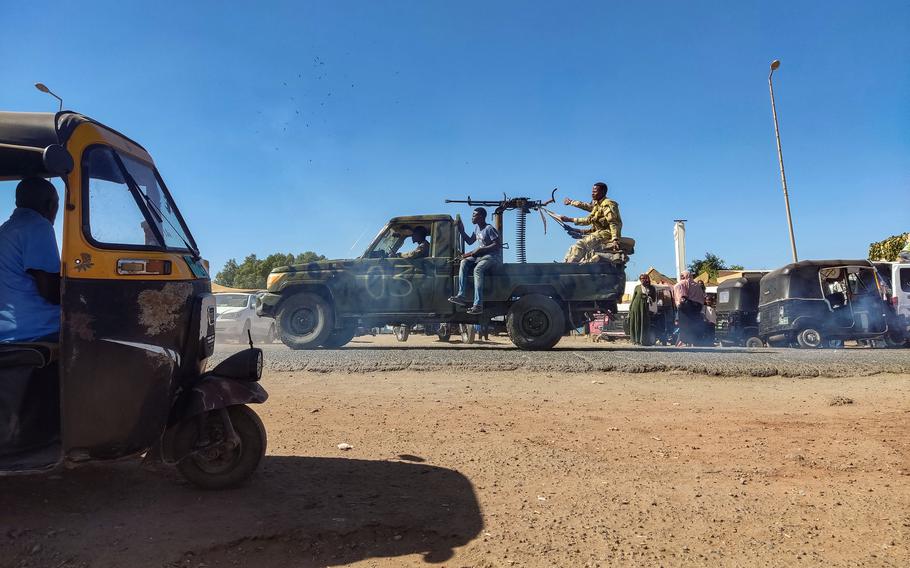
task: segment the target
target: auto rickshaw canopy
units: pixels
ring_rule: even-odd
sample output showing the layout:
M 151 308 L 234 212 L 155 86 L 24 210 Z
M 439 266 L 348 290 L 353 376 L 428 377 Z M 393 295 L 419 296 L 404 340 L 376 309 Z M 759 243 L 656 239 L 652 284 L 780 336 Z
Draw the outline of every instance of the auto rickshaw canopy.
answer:
M 774 301 L 788 299 L 824 299 L 824 294 L 819 277 L 819 272 L 831 268 L 852 267 L 874 269 L 873 265 L 867 260 L 813 260 L 788 264 L 767 274 L 762 278 L 760 283 L 761 291 L 760 304 L 764 305 Z
M 756 311 L 759 300 L 759 284 L 764 274 L 759 273 L 751 273 L 729 280 L 722 281 L 717 287 L 717 311 Z
M 55 113 L 15 112 L 0 112 L 0 180 L 15 180 L 33 176 L 48 178 L 61 175 L 58 165 L 68 154 L 61 152 L 61 147 L 65 148 L 70 137 L 77 127 L 85 123 L 90 123 L 106 129 L 128 140 L 130 140 L 118 132 L 84 115 L 70 111 L 63 111 Z M 134 145 L 141 146 L 131 140 Z

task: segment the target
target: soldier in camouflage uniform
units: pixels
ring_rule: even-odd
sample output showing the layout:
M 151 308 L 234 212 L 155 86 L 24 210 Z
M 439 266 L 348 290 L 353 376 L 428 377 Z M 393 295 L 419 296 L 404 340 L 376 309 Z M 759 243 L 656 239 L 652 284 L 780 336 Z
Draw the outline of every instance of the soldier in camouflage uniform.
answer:
M 584 235 L 569 250 L 565 258 L 565 262 L 597 262 L 597 253 L 612 252 L 617 249 L 622 227 L 622 222 L 617 203 L 606 197 L 608 189 L 606 183 L 598 182 L 592 186 L 592 202 L 590 203 L 565 198 L 564 203 L 589 212 L 586 217 L 574 218 L 564 215 L 559 218 L 564 221 L 591 228 L 578 231 Z

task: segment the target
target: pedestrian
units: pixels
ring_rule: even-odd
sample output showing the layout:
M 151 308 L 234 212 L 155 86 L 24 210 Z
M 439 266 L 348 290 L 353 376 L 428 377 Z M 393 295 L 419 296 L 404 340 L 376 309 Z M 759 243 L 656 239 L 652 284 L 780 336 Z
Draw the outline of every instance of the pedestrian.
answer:
M 651 330 L 651 320 L 652 306 L 656 307 L 656 289 L 651 284 L 648 274 L 641 274 L 639 278 L 640 284 L 635 287 L 628 314 L 630 339 L 634 345 L 653 345 L 653 340 Z
M 476 227 L 474 234 L 468 235 L 465 231 L 463 224 L 459 221 L 457 228 L 464 243 L 470 245 L 478 242 L 479 246 L 474 250 L 464 254 L 460 263 L 457 295 L 448 298 L 448 301 L 460 305 L 471 306 L 465 311 L 469 314 L 480 314 L 483 310 L 482 294 L 485 275 L 494 267 L 502 263 L 501 240 L 497 230 L 486 222 L 487 211 L 483 208 L 479 207 L 472 212 L 472 222 Z M 474 292 L 473 305 L 466 295 L 468 274 L 472 272 L 474 279 Z
M 715 342 L 716 316 L 716 311 L 715 307 L 716 303 L 716 298 L 714 294 L 707 294 L 705 297 L 705 302 L 703 310 L 704 327 L 703 338 L 703 344 L 707 346 L 714 346 Z
M 702 310 L 704 303 L 704 292 L 700 285 L 692 279 L 691 273 L 687 271 L 680 274 L 680 280 L 674 287 L 674 300 L 677 310 L 677 317 L 679 329 L 679 335 L 677 346 L 691 346 L 696 344 L 699 340 L 703 326 Z

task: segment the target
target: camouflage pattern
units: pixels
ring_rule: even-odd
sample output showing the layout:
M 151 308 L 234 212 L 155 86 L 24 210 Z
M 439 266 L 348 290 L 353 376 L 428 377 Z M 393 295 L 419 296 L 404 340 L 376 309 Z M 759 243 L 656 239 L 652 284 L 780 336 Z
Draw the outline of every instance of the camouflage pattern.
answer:
M 575 243 L 568 251 L 564 260 L 566 262 L 583 263 L 596 262 L 600 260 L 599 254 L 614 252 L 615 248 L 611 243 L 621 237 L 622 222 L 617 202 L 607 198 L 594 203 L 571 200 L 570 205 L 589 212 L 588 216 L 571 219 L 575 224 L 583 226 L 591 226 L 586 235 Z

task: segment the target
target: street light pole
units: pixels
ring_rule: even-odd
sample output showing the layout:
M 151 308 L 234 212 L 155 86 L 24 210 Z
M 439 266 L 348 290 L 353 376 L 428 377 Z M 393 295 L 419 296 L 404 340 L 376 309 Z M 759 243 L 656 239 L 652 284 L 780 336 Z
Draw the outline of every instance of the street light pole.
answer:
M 793 262 L 798 262 L 797 250 L 796 247 L 786 179 L 782 154 L 781 144 L 774 95 L 772 77 L 773 73 L 780 65 L 780 60 L 774 60 L 771 64 L 768 78 L 773 118 L 774 122 L 778 156 L 783 190 L 785 200 L 785 204 Z
M 62 111 L 63 107 L 63 99 L 54 93 L 44 84 L 39 82 L 34 85 L 38 90 L 45 93 L 50 95 L 55 98 L 59 101 L 59 111 Z

